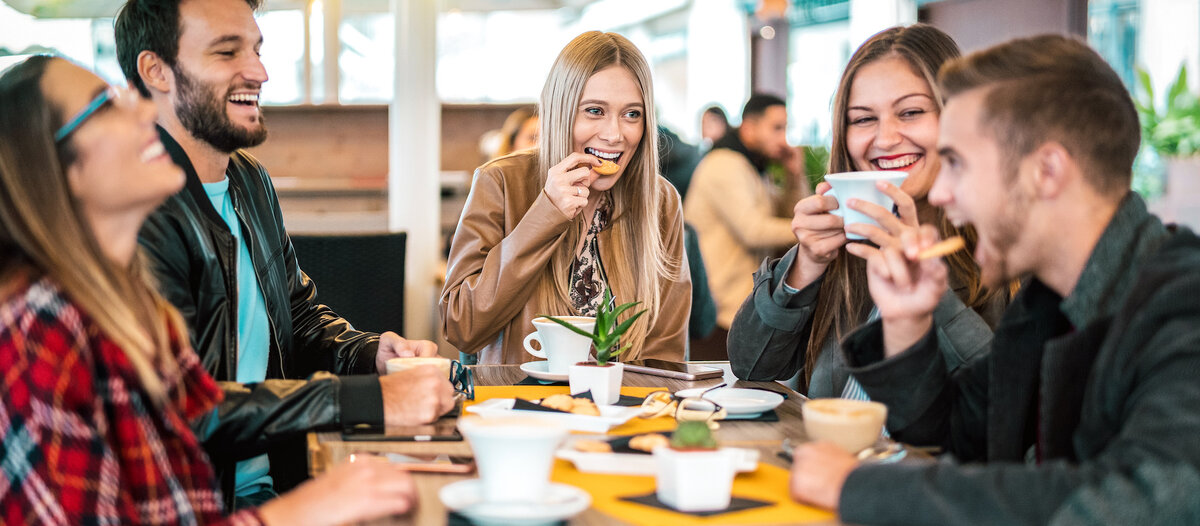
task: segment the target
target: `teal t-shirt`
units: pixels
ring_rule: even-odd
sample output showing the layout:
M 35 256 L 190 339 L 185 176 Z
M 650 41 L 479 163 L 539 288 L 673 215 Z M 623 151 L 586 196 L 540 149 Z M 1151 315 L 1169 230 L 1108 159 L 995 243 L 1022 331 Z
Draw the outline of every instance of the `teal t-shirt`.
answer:
M 237 266 L 238 358 L 236 378 L 239 383 L 256 383 L 265 380 L 268 362 L 270 326 L 267 317 L 264 297 L 256 276 L 253 262 L 242 234 L 242 230 L 228 192 L 229 178 L 216 183 L 204 183 L 204 188 L 214 207 L 238 241 Z M 273 482 L 269 475 L 269 462 L 267 454 L 237 462 L 235 492 L 237 496 L 249 495 L 272 486 Z

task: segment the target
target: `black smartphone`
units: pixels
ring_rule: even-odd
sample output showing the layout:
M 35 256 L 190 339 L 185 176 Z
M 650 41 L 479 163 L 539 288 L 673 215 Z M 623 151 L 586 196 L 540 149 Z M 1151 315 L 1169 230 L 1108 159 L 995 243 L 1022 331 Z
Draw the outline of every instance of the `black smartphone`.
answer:
M 444 473 L 471 473 L 475 466 L 474 461 L 471 457 L 455 456 L 443 454 L 416 454 L 384 453 L 380 455 L 409 471 Z
M 344 429 L 342 435 L 343 440 L 348 441 L 460 441 L 464 439 L 457 429 L 457 419 L 444 417 L 432 423 L 425 425 L 382 427 L 360 425 Z
M 696 380 L 721 377 L 725 374 L 722 369 L 711 366 L 653 359 L 623 361 L 625 370 L 635 372 L 685 380 Z

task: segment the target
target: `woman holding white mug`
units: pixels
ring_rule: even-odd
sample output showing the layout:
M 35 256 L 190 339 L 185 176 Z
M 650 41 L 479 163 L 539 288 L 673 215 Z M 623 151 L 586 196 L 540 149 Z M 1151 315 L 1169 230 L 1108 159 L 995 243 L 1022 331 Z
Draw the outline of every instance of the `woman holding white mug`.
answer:
M 620 304 L 639 300 L 648 311 L 625 336 L 633 347 L 620 358 L 682 359 L 691 300 L 690 280 L 683 253 L 683 220 L 678 192 L 659 174 L 652 80 L 649 66 L 641 52 L 621 35 L 594 31 L 579 35 L 560 52 L 546 81 L 539 104 L 541 127 L 538 148 L 498 158 L 478 168 L 451 247 L 446 280 L 440 303 L 445 338 L 465 353 L 478 355 L 480 364 L 521 363 L 535 359 L 523 347 L 523 340 L 534 328 L 530 321 L 541 314 L 594 316 L 607 287 Z
M 845 70 L 835 97 L 830 172 L 897 170 L 909 173 L 900 187 L 881 181 L 877 187 L 895 202 L 898 213 L 854 198 L 842 203 L 829 194 L 830 184 L 822 182 L 814 195 L 797 202 L 792 227 L 799 243 L 782 258 L 765 262 L 755 276 L 755 290 L 745 301 L 731 327 L 728 349 L 733 370 L 740 379 L 760 381 L 788 379 L 800 372 L 797 388 L 811 397 L 866 397 L 850 379 L 837 347 L 840 339 L 875 315 L 867 286 L 864 256 L 871 246 L 847 242 L 847 233 L 860 235 L 879 247 L 897 243 L 900 233 L 924 223 L 937 225 L 942 238 L 962 236 L 973 251 L 976 237 L 972 229 L 955 227 L 925 198 L 941 166 L 936 144 L 942 99 L 934 78 L 940 65 L 961 54 L 951 37 L 926 24 L 891 28 L 874 35 L 855 52 Z M 955 368 L 985 349 L 993 326 L 1007 302 L 1007 291 L 985 290 L 980 283 L 978 267 L 967 250 L 946 256 L 952 289 L 935 312 L 935 322 L 949 336 L 943 349 L 949 365 Z M 844 224 L 842 217 L 830 213 L 840 206 L 865 213 L 878 224 Z

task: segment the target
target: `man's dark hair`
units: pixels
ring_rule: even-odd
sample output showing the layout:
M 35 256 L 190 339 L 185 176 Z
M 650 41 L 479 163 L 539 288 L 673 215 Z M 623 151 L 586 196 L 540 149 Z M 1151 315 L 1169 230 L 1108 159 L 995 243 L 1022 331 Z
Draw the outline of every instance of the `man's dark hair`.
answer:
M 999 144 L 1010 174 L 1015 174 L 1020 160 L 1048 141 L 1059 142 L 1083 167 L 1087 180 L 1102 193 L 1123 195 L 1129 188 L 1133 162 L 1140 144 L 1140 126 L 1134 103 L 1120 78 L 1101 56 L 1080 40 L 1056 35 L 1047 35 L 1011 41 L 946 63 L 938 76 L 947 100 L 977 88 L 985 89 L 980 128 L 989 131 Z
M 785 101 L 780 97 L 773 95 L 761 93 L 756 93 L 751 96 L 744 106 L 742 112 L 742 121 L 744 122 L 748 119 L 752 119 L 760 117 L 772 106 L 786 106 Z
M 126 78 L 133 83 L 143 97 L 149 97 L 150 93 L 139 75 L 137 63 L 141 51 L 150 51 L 156 54 L 170 67 L 175 68 L 182 27 L 179 10 L 182 0 L 129 0 L 121 9 L 114 22 L 114 27 L 118 61 Z M 258 10 L 262 0 L 245 0 L 252 10 Z

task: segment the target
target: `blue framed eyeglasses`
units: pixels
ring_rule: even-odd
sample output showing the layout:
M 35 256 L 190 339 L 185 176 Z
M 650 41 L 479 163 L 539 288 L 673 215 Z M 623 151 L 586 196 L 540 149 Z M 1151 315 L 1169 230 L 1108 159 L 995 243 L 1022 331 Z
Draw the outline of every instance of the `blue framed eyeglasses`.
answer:
M 97 95 L 84 109 L 80 111 L 55 132 L 54 138 L 56 144 L 61 143 L 106 104 L 111 102 L 127 108 L 135 108 L 140 96 L 126 88 L 110 86 Z

